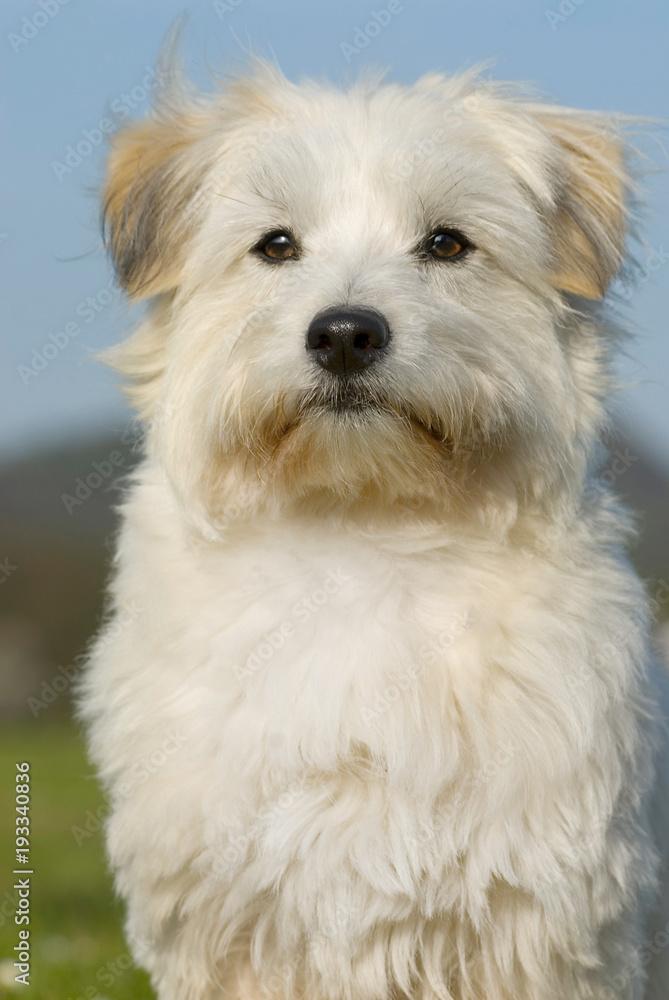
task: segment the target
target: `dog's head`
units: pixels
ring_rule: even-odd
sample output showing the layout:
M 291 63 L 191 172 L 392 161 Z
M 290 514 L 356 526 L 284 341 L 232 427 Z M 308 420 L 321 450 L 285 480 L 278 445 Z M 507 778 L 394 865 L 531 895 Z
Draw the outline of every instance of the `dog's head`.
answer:
M 206 100 L 171 91 L 150 118 L 123 131 L 114 140 L 105 195 L 106 231 L 121 283 L 133 298 L 155 298 L 144 325 L 117 354 L 118 366 L 134 377 L 141 414 L 150 421 L 153 447 L 188 509 L 210 525 L 223 521 L 231 504 L 333 502 L 505 508 L 547 497 L 581 481 L 590 441 L 601 417 L 606 353 L 593 307 L 622 263 L 627 179 L 621 143 L 606 118 L 523 101 L 473 77 L 425 77 L 411 88 L 363 82 L 345 93 L 312 83 L 295 86 L 266 66 Z

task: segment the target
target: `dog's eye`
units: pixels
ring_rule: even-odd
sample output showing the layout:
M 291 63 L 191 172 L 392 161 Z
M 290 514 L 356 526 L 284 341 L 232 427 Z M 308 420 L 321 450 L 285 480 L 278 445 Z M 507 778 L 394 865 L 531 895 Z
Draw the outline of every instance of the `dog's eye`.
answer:
M 297 256 L 298 252 L 293 238 L 289 233 L 281 231 L 276 231 L 263 236 L 254 249 L 263 256 L 274 261 L 283 261 Z
M 439 260 L 453 259 L 463 256 L 473 245 L 460 233 L 456 230 L 444 229 L 435 232 L 427 239 L 422 248 L 423 253 Z

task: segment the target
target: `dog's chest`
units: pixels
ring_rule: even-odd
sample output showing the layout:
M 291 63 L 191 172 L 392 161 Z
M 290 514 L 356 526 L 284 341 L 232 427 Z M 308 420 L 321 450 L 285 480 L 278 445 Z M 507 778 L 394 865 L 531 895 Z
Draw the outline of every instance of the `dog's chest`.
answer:
M 494 710 L 494 677 L 494 661 L 507 642 L 498 621 L 513 575 L 497 568 L 493 574 L 483 557 L 464 559 L 461 547 L 418 538 L 381 542 L 334 534 L 329 537 L 298 527 L 279 538 L 245 538 L 214 558 L 200 560 L 186 599 L 193 602 L 187 647 L 197 647 L 199 664 L 190 693 L 200 700 L 192 725 L 216 734 L 208 765 L 219 793 L 208 796 L 219 860 L 230 837 L 231 870 L 243 865 L 258 846 L 281 867 L 300 851 L 329 849 L 329 860 L 374 855 L 390 881 L 457 853 L 475 819 L 502 804 L 488 795 L 497 778 L 507 797 L 514 795 L 518 721 Z
M 297 530 L 278 541 L 268 539 L 232 546 L 217 563 L 203 568 L 207 593 L 198 614 L 206 664 L 201 679 L 213 697 L 222 696 L 230 725 L 248 726 L 256 741 L 265 740 L 276 764 L 299 757 L 324 770 L 338 769 L 342 755 L 356 757 L 364 746 L 386 758 L 398 725 L 405 729 L 401 742 L 414 744 L 434 725 L 442 726 L 442 741 L 448 742 L 449 712 L 455 690 L 473 699 L 483 682 L 481 643 L 489 643 L 493 628 L 492 608 L 482 607 L 481 568 L 466 565 L 446 545 L 436 549 L 415 539 L 391 544 L 336 536 L 304 536 Z
M 151 674 L 152 718 L 177 730 L 185 750 L 166 764 L 158 779 L 176 789 L 182 781 L 199 819 L 189 824 L 192 852 L 217 901 L 221 895 L 232 909 L 256 906 L 281 883 L 275 905 L 285 910 L 285 927 L 337 927 L 341 912 L 359 916 L 335 932 L 352 941 L 364 932 L 366 913 L 379 920 L 402 920 L 406 907 L 418 908 L 426 919 L 441 911 L 479 912 L 490 886 L 501 880 L 523 888 L 561 877 L 563 846 L 553 812 L 581 828 L 583 791 L 589 757 L 610 753 L 594 715 L 577 616 L 559 613 L 560 570 L 542 565 L 540 574 L 519 554 L 441 537 L 372 538 L 297 524 L 262 531 L 257 525 L 220 546 L 186 552 L 177 541 L 158 572 L 145 577 L 152 560 L 138 550 L 144 584 L 155 594 L 156 618 L 143 624 L 141 641 L 161 650 Z M 588 825 L 598 807 L 597 788 L 590 788 Z M 537 831 L 531 853 L 526 850 L 528 823 Z M 134 687 L 150 680 L 135 672 L 127 683 Z M 579 587 L 572 571 L 568 588 Z
M 207 797 L 207 824 L 211 864 L 223 883 L 256 875 L 259 892 L 265 871 L 293 879 L 317 865 L 323 879 L 349 885 L 359 877 L 366 888 L 357 890 L 355 905 L 365 909 L 365 894 L 373 885 L 391 898 L 421 895 L 427 910 L 437 903 L 430 892 L 450 893 L 443 866 L 467 839 L 467 822 L 461 814 L 462 776 L 472 783 L 468 796 L 485 797 L 476 773 L 482 749 L 460 718 L 459 700 L 484 709 L 484 652 L 493 630 L 481 604 L 480 569 L 465 566 L 448 545 L 439 549 L 415 539 L 391 545 L 341 536 L 321 537 L 297 529 L 279 539 L 248 539 L 199 566 L 199 614 L 188 641 L 197 640 L 201 650 L 195 688 L 201 701 L 197 724 L 218 732 L 209 766 L 213 778 Z M 501 732 L 482 730 L 479 738 L 491 749 L 484 757 L 503 765 L 513 751 Z M 299 888 L 302 898 L 316 902 L 317 884 Z M 295 869 L 295 857 L 312 859 Z

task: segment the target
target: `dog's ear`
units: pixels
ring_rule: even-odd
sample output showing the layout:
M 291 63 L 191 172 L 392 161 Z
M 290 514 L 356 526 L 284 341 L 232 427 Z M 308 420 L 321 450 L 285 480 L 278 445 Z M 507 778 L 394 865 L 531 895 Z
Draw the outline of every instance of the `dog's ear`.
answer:
M 552 182 L 555 194 L 551 223 L 555 261 L 550 277 L 553 284 L 561 290 L 591 299 L 597 299 L 603 296 L 611 280 L 619 270 L 624 255 L 627 223 L 626 203 L 629 181 L 624 155 L 625 147 L 610 123 L 602 119 L 569 112 L 559 108 L 543 108 L 536 113 L 540 126 L 548 131 L 555 156 L 551 158 Z
M 181 110 L 173 114 L 156 114 L 123 130 L 114 137 L 108 161 L 108 174 L 103 196 L 103 219 L 106 241 L 112 256 L 120 284 L 131 296 L 140 299 L 173 289 L 178 285 L 190 236 L 201 218 L 204 200 L 202 190 L 207 171 L 206 134 L 207 119 L 203 112 Z

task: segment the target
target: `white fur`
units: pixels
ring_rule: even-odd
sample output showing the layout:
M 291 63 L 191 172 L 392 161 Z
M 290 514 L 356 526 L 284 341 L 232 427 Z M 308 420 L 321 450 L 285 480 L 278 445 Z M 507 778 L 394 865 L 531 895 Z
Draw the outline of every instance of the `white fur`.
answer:
M 621 265 L 627 176 L 621 141 L 604 118 L 532 104 L 472 77 L 427 77 L 410 89 L 364 82 L 345 93 L 311 83 L 295 86 L 263 67 L 208 101 L 176 91 L 165 95 L 145 133 L 118 139 L 108 190 L 111 241 L 130 294 L 155 297 L 143 325 L 115 359 L 135 381 L 137 404 L 147 427 L 146 454 L 124 502 L 110 621 L 95 647 L 81 697 L 93 753 L 113 806 L 108 829 L 109 852 L 128 911 L 128 940 L 163 1000 L 213 1000 L 222 996 L 306 1000 L 634 1000 L 667 998 L 667 912 L 653 909 L 662 836 L 650 826 L 654 689 L 648 676 L 647 598 L 622 553 L 627 518 L 596 477 L 614 335 L 595 299 Z M 376 409 L 334 414 L 321 396 L 324 375 L 305 351 L 305 331 L 316 312 L 341 302 L 373 307 L 386 316 L 393 334 L 389 355 L 368 374 Z M 415 246 L 444 224 L 465 232 L 477 249 L 458 263 L 416 260 Z M 289 227 L 302 243 L 301 259 L 272 266 L 248 252 L 265 231 Z M 179 133 L 168 162 L 153 167 L 152 128 Z

